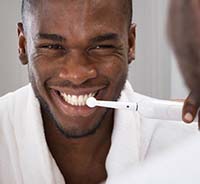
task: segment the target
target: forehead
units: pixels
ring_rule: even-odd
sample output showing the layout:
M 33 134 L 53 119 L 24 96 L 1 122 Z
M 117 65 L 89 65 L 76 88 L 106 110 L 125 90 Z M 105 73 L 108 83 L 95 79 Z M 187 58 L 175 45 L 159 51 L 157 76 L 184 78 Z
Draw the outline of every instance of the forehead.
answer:
M 36 25 L 36 29 L 39 29 L 40 32 L 44 32 L 48 31 L 53 33 L 58 32 L 62 33 L 63 32 L 72 32 L 70 33 L 78 32 L 82 32 L 87 31 L 88 33 L 95 32 L 104 32 L 108 31 L 121 32 L 127 27 L 128 23 L 127 16 L 123 13 L 124 11 L 125 1 L 119 0 L 60 0 L 40 0 L 36 7 L 33 11 L 32 16 L 32 23 L 34 20 L 34 25 Z

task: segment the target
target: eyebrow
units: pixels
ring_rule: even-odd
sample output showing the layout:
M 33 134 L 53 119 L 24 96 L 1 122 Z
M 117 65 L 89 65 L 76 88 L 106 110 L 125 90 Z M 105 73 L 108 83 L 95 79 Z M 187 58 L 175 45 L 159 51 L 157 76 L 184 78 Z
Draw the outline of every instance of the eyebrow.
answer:
M 114 33 L 107 33 L 103 35 L 100 35 L 91 39 L 91 42 L 95 43 L 96 42 L 101 42 L 111 40 L 120 40 L 120 38 L 118 34 Z
M 66 41 L 66 39 L 60 35 L 56 34 L 41 33 L 38 33 L 35 38 L 36 39 L 42 39 L 49 40 L 53 41 L 62 42 Z
M 107 34 L 100 35 L 95 37 L 90 40 L 90 42 L 94 43 L 97 42 L 101 42 L 111 40 L 120 40 L 120 38 L 118 34 L 114 33 L 105 33 Z M 52 40 L 50 41 L 65 42 L 66 40 L 66 39 L 60 35 L 56 34 L 40 33 L 38 33 L 35 38 L 36 40 L 39 39 Z

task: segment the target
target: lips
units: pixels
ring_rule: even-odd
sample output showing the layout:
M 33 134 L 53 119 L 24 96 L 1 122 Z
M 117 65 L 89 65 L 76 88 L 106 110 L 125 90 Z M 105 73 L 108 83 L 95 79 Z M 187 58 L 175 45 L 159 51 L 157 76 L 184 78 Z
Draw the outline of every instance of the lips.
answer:
M 97 111 L 98 107 L 92 108 L 88 107 L 86 104 L 87 99 L 90 97 L 94 97 L 99 100 L 104 99 L 107 89 L 108 85 L 107 83 L 105 84 L 92 86 L 92 85 L 88 87 L 81 87 L 79 88 L 77 87 L 53 85 L 48 85 L 48 89 L 52 106 L 52 111 L 54 111 L 59 114 L 57 115 L 64 118 L 71 117 L 75 118 L 78 117 L 86 117 L 90 116 Z
M 101 86 L 97 86 L 89 88 L 70 88 L 66 87 L 52 86 L 49 88 L 52 101 L 54 105 L 54 107 L 64 115 L 67 116 L 74 116 L 72 117 L 79 116 L 83 116 L 85 117 L 96 111 L 96 108 L 91 108 L 86 105 L 86 102 L 89 97 L 94 97 L 98 99 L 102 99 L 104 95 L 106 87 L 107 86 L 103 85 Z

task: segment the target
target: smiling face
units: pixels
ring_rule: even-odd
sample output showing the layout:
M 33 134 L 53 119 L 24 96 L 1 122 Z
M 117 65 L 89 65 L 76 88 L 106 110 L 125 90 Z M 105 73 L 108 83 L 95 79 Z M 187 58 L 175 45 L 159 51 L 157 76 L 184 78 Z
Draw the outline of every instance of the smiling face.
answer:
M 56 123 L 57 127 L 68 137 L 81 137 L 93 133 L 100 125 L 104 118 L 108 118 L 106 115 L 107 110 L 104 108 L 95 108 L 91 109 L 86 106 L 86 101 L 89 96 L 93 96 L 98 99 L 105 100 L 115 100 L 119 97 L 120 93 L 123 88 L 127 75 L 129 61 L 134 58 L 134 45 L 135 27 L 133 26 L 129 29 L 129 23 L 127 16 L 121 12 L 122 4 L 119 0 L 83 0 L 63 0 L 59 1 L 49 0 L 41 0 L 37 7 L 29 15 L 26 20 L 25 31 L 19 23 L 19 35 L 20 57 L 23 63 L 27 60 L 29 72 L 29 77 L 35 93 L 39 100 L 42 108 L 43 115 L 48 114 L 52 122 Z

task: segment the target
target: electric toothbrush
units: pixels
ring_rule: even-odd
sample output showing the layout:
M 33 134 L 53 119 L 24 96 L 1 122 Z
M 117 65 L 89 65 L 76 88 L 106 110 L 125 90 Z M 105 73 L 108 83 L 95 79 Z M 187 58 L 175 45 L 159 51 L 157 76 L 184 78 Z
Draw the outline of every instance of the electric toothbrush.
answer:
M 145 118 L 154 119 L 166 120 L 173 121 L 182 121 L 182 113 L 183 103 L 181 102 L 169 101 L 165 100 L 149 99 L 144 99 L 136 103 L 137 102 L 123 102 L 109 101 L 105 101 L 97 100 L 93 97 L 91 97 L 87 99 L 86 104 L 91 108 L 93 108 L 97 106 L 102 107 L 129 110 L 138 111 L 141 116 Z M 192 121 L 194 121 L 198 122 L 198 118 L 194 118 L 196 119 Z

